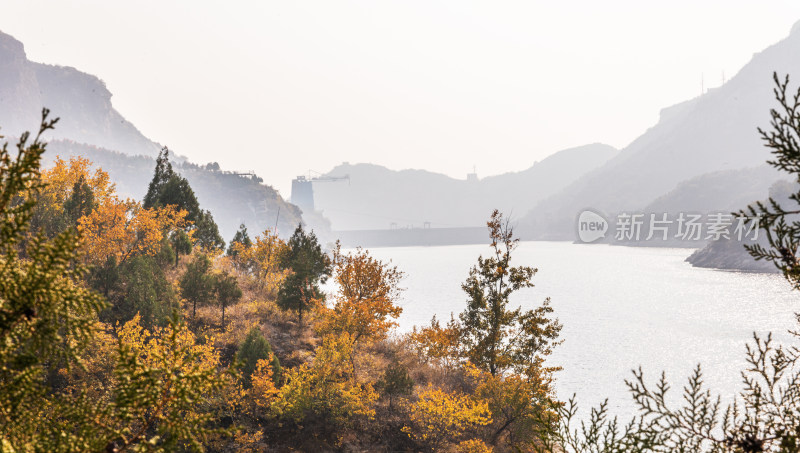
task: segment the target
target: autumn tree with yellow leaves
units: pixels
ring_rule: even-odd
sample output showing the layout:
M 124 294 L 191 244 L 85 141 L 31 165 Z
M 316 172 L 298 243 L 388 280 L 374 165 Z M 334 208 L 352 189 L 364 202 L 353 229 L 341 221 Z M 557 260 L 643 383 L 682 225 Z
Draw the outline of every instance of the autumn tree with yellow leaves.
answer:
M 541 369 L 537 375 L 511 373 L 493 376 L 488 372 L 480 370 L 470 363 L 465 364 L 466 375 L 473 387 L 471 392 L 474 397 L 487 403 L 492 420 L 481 429 L 481 437 L 488 445 L 505 447 L 513 451 L 529 450 L 539 443 L 552 432 L 560 405 L 555 397 L 552 385 L 552 376 L 547 369 Z
M 45 144 L 24 138 L 15 161 L 4 147 L 0 155 L 0 369 L 0 447 L 4 451 L 262 451 L 266 449 L 432 449 L 463 452 L 524 451 L 534 448 L 558 414 L 552 391 L 552 371 L 542 363 L 554 345 L 560 325 L 551 320 L 549 306 L 526 312 L 508 307 L 511 292 L 530 285 L 531 270 L 509 265 L 515 243 L 497 212 L 489 223 L 495 255 L 479 261 L 464 286 L 470 299 L 466 312 L 444 324 L 436 320 L 404 337 L 392 335 L 402 310 L 398 303 L 403 272 L 362 249 L 324 251 L 315 236 L 299 227 L 287 243 L 269 229 L 251 240 L 232 241 L 229 257 L 219 257 L 220 243 L 194 223 L 212 219 L 194 203 L 188 182 L 173 171 L 165 151 L 159 157 L 145 204 L 119 198 L 107 174 L 84 159 L 57 160 L 53 168 L 39 173 L 39 161 Z M 306 328 L 295 329 L 278 307 L 304 314 L 314 311 Z M 331 275 L 337 288 L 325 304 L 320 286 Z M 240 377 L 234 370 L 241 364 L 245 373 Z M 42 133 L 54 124 L 45 121 Z
M 123 200 L 113 197 L 101 204 L 90 214 L 79 219 L 79 230 L 88 258 L 92 262 L 98 264 L 112 258 L 120 265 L 132 257 L 140 255 L 152 256 L 160 251 L 163 239 L 175 230 L 186 228 L 189 224 L 186 211 L 178 211 L 172 206 L 153 208 L 143 208 L 140 203 L 130 200 Z
M 350 350 L 352 354 L 350 360 L 355 374 L 355 358 L 362 346 L 385 339 L 389 331 L 397 325 L 396 320 L 402 312 L 402 308 L 395 303 L 400 291 L 399 283 L 403 275 L 397 268 L 374 258 L 365 250 L 359 249 L 349 253 L 343 253 L 338 243 L 332 254 L 333 277 L 338 289 L 334 296 L 333 307 L 323 311 L 322 319 L 318 328 L 323 337 L 327 335 L 338 335 L 351 343 Z
M 247 234 L 246 229 L 242 226 L 243 230 L 238 231 L 236 237 L 230 243 L 228 253 L 237 269 L 249 275 L 256 283 L 259 289 L 266 291 L 270 294 L 276 294 L 284 280 L 289 274 L 289 270 L 280 266 L 288 250 L 288 244 L 273 231 L 268 229 L 251 240 Z
M 317 416 L 338 427 L 351 426 L 356 420 L 371 419 L 375 415 L 374 404 L 379 397 L 370 383 L 363 384 L 356 382 L 350 364 L 352 341 L 346 336 L 327 336 L 321 346 L 316 349 L 314 361 L 286 371 L 285 376 L 286 383 L 281 387 L 270 407 L 273 414 L 279 418 L 299 422 Z
M 414 327 L 407 337 L 418 358 L 423 362 L 437 367 L 446 371 L 455 369 L 462 359 L 461 327 L 451 314 L 451 319 L 443 326 L 434 314 L 429 326 Z
M 41 178 L 43 185 L 38 194 L 31 221 L 31 230 L 43 233 L 48 237 L 52 237 L 67 228 L 76 226 L 80 218 L 88 214 L 99 204 L 106 202 L 108 198 L 115 195 L 115 186 L 106 172 L 99 168 L 92 170 L 92 164 L 88 159 L 74 155 L 67 161 L 56 156 L 53 167 L 42 171 Z
M 85 286 L 81 242 L 74 228 L 66 228 L 48 239 L 45 231 L 32 229 L 31 223 L 37 203 L 48 189 L 39 169 L 45 145 L 39 136 L 54 126 L 45 108 L 39 133 L 31 142 L 29 134 L 23 134 L 17 146 L 16 158 L 12 158 L 5 143 L 0 150 L 0 340 L 0 448 L 4 451 L 41 451 L 56 452 L 132 450 L 158 452 L 182 449 L 202 450 L 204 442 L 213 429 L 210 418 L 202 409 L 202 401 L 222 386 L 218 353 L 198 341 L 177 319 L 164 329 L 148 332 L 139 325 L 138 317 L 120 329 L 118 343 L 96 319 L 104 304 L 101 298 Z M 52 376 L 63 376 L 66 384 L 54 382 Z
M 200 451 L 211 432 L 212 414 L 203 410 L 202 403 L 212 393 L 223 389 L 226 381 L 220 378 L 220 358 L 209 339 L 199 342 L 193 333 L 177 319 L 168 326 L 149 331 L 141 327 L 138 316 L 123 326 L 118 333 L 120 341 L 119 359 L 115 374 L 118 385 L 114 390 L 114 403 L 111 407 L 111 414 L 118 424 L 116 430 L 119 435 L 118 448 L 137 443 L 154 443 L 170 449 L 179 446 L 188 446 Z
M 349 253 L 342 252 L 338 243 L 332 254 L 334 280 L 337 285 L 332 311 L 326 313 L 322 328 L 325 332 L 347 332 L 352 334 L 356 342 L 372 342 L 384 339 L 391 328 L 397 326 L 396 320 L 403 311 L 396 303 L 400 292 L 399 284 L 404 274 L 395 267 L 376 259 L 370 255 L 368 251 L 359 248 Z
M 465 394 L 455 393 L 449 393 L 432 386 L 428 386 L 420 394 L 417 402 L 412 405 L 409 424 L 403 429 L 408 435 L 434 451 L 443 446 L 446 442 L 461 439 L 466 436 L 474 436 L 477 429 L 491 422 L 491 415 L 487 403 Z
M 165 324 L 177 305 L 175 292 L 166 279 L 164 269 L 172 260 L 173 253 L 168 238 L 172 235 L 182 233 L 189 224 L 186 211 L 176 211 L 173 206 L 146 209 L 139 203 L 129 199 L 121 200 L 113 192 L 91 212 L 78 220 L 78 229 L 86 262 L 92 266 L 91 284 L 111 302 L 110 310 L 104 313 L 104 319 L 113 322 L 130 320 L 138 311 L 142 316 L 146 325 Z M 163 258 L 157 259 L 160 254 Z
M 42 187 L 38 194 L 31 222 L 31 229 L 51 237 L 69 227 L 77 227 L 88 259 L 94 264 L 102 263 L 112 256 L 120 264 L 132 256 L 156 254 L 164 235 L 189 226 L 188 212 L 172 206 L 147 209 L 134 200 L 119 198 L 107 172 L 99 168 L 92 169 L 92 164 L 88 159 L 74 155 L 67 161 L 57 157 L 52 168 L 41 171 Z

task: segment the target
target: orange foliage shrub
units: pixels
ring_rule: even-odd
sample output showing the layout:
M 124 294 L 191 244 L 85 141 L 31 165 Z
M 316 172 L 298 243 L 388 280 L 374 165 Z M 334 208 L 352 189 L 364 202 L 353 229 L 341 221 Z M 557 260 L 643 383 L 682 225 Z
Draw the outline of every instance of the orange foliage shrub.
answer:
M 447 369 L 452 369 L 459 361 L 461 344 L 460 339 L 461 331 L 458 323 L 453 317 L 443 328 L 434 314 L 429 326 L 418 328 L 415 325 L 412 331 L 407 337 L 421 362 L 427 363 Z
M 354 345 L 360 343 L 368 343 L 384 339 L 391 328 L 397 325 L 395 319 L 402 313 L 402 309 L 394 303 L 400 291 L 399 282 L 403 275 L 399 270 L 370 256 L 368 252 L 359 248 L 354 253 L 344 254 L 338 245 L 333 254 L 334 279 L 338 286 L 338 290 L 334 297 L 334 307 L 325 312 L 318 330 L 324 335 L 330 333 L 349 333 Z

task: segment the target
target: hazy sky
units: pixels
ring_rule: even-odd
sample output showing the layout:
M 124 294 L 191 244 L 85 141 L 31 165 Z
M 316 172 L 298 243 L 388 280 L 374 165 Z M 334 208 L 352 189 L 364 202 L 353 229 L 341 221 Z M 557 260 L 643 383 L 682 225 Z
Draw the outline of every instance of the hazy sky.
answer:
M 144 134 L 199 163 L 218 161 L 224 169 L 254 170 L 288 197 L 291 178 L 310 169 L 323 172 L 342 162 L 370 162 L 394 168 L 424 168 L 461 178 L 476 165 L 480 176 L 522 169 L 560 149 L 598 141 L 622 148 L 657 121 L 660 108 L 700 95 L 702 77 L 707 87 L 720 86 L 723 72 L 730 77 L 751 59 L 752 54 L 784 38 L 800 15 L 800 0 L 739 1 L 477 1 L 457 0 L 345 1 L 222 1 L 0 0 L 0 29 L 22 41 L 33 61 L 72 66 L 102 78 L 113 94 L 113 105 Z

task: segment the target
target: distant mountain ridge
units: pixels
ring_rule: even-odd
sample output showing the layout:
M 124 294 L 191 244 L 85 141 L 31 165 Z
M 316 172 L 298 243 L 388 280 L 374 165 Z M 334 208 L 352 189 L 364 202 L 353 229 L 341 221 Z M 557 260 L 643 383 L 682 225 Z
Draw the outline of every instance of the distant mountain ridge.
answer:
M 338 182 L 314 183 L 315 205 L 330 221 L 334 230 L 388 229 L 392 226 L 399 228 L 422 227 L 429 221 L 431 227 L 471 227 L 484 225 L 493 208 L 518 217 L 525 213 L 540 200 L 555 193 L 587 172 L 601 165 L 618 152 L 613 147 L 601 144 L 592 144 L 558 152 L 522 171 L 487 177 L 462 180 L 423 170 L 391 170 L 375 164 L 341 164 L 324 175 L 335 177 L 349 175 L 350 183 Z
M 74 68 L 36 63 L 28 60 L 22 43 L 0 31 L 0 134 L 10 140 L 25 131 L 31 131 L 40 124 L 42 106 L 49 108 L 52 116 L 60 118 L 54 130 L 47 132 L 44 138 L 50 143 L 42 161 L 45 167 L 50 166 L 57 155 L 67 160 L 70 156 L 83 156 L 109 173 L 121 195 L 140 200 L 144 197 L 155 166 L 155 158 L 162 147 L 145 136 L 112 107 L 110 91 L 101 80 Z M 262 183 L 258 176 L 244 176 L 189 162 L 185 157 L 170 155 L 177 171 L 186 177 L 196 194 L 202 208 L 211 211 L 225 240 L 231 239 L 241 223 L 245 223 L 252 235 L 275 227 L 283 237 L 288 237 L 303 219 L 299 208 L 285 201 L 273 187 Z M 313 216 L 318 233 L 325 236 L 325 222 Z
M 574 220 L 581 210 L 591 208 L 609 214 L 625 211 L 644 210 L 659 198 L 674 190 L 683 182 L 703 175 L 724 171 L 760 167 L 770 156 L 762 144 L 756 129 L 769 123 L 769 110 L 777 105 L 773 93 L 773 73 L 795 75 L 794 83 L 800 82 L 800 25 L 795 25 L 787 38 L 757 54 L 738 74 L 721 87 L 711 90 L 699 97 L 662 110 L 659 122 L 643 134 L 603 166 L 581 178 L 559 193 L 541 202 L 523 220 L 526 238 L 574 240 Z M 759 171 L 750 176 L 766 178 L 758 184 L 765 188 L 778 177 L 775 173 Z M 715 198 L 728 206 L 738 195 L 731 192 L 729 199 L 716 193 Z M 695 187 L 698 195 L 715 188 L 700 185 Z
M 157 156 L 161 146 L 144 136 L 138 129 L 119 114 L 110 103 L 112 95 L 100 79 L 71 67 L 57 66 L 28 61 L 22 42 L 0 31 L 0 124 L 3 135 L 17 136 L 22 132 L 38 126 L 42 107 L 50 108 L 53 117 L 61 117 L 56 129 L 48 134 L 48 139 L 68 139 L 133 155 Z

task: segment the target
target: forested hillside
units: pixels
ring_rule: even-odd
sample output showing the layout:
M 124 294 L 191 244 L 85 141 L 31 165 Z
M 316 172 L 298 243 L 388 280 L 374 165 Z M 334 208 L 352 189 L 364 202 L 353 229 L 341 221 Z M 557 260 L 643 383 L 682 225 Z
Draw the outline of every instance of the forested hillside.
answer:
M 83 156 L 108 172 L 122 195 L 139 199 L 145 194 L 155 160 L 162 147 L 143 135 L 113 108 L 111 101 L 112 95 L 100 79 L 73 68 L 36 63 L 28 60 L 22 43 L 0 31 L 0 126 L 0 135 L 15 137 L 35 123 L 43 107 L 49 108 L 53 115 L 61 118 L 56 129 L 49 132 L 50 150 L 44 157 L 43 166 L 51 166 L 57 154 L 66 159 L 71 156 Z M 297 207 L 286 202 L 277 191 L 254 175 L 237 176 L 230 171 L 222 171 L 217 164 L 194 165 L 185 157 L 172 154 L 171 158 L 176 164 L 176 169 L 189 180 L 202 204 L 214 214 L 224 238 L 230 239 L 242 222 L 255 231 L 277 226 L 280 235 L 288 236 L 302 219 L 302 213 Z M 328 228 L 325 221 L 312 213 L 313 227 L 323 236 Z
M 285 201 L 277 191 L 254 175 L 239 175 L 220 170 L 218 165 L 197 165 L 181 159 L 175 164 L 175 170 L 188 179 L 202 206 L 212 212 L 226 241 L 231 239 L 242 222 L 254 232 L 277 226 L 280 236 L 288 236 L 302 220 L 302 213 L 299 208 Z M 147 191 L 155 162 L 154 158 L 143 156 L 132 156 L 66 140 L 51 141 L 43 166 L 49 167 L 57 155 L 65 159 L 74 156 L 83 156 L 108 173 L 115 183 L 120 194 L 140 200 Z M 321 228 L 315 224 L 317 230 Z
M 796 451 L 800 376 L 794 355 L 757 336 L 747 350 L 744 388 L 734 409 L 722 411 L 697 366 L 679 399 L 672 399 L 666 377 L 651 385 L 640 368 L 627 383 L 640 416 L 621 427 L 603 404 L 579 423 L 575 401 L 558 402 L 552 386 L 558 372 L 546 360 L 560 340 L 561 327 L 548 298 L 529 310 L 511 303 L 511 295 L 532 285 L 537 269 L 515 263 L 517 241 L 507 219 L 495 209 L 487 223 L 491 244 L 486 256 L 478 256 L 461 287 L 465 294 L 463 312 L 398 335 L 394 330 L 402 308 L 396 303 L 404 271 L 361 250 L 323 249 L 315 234 L 298 226 L 287 241 L 268 229 L 256 234 L 241 228 L 226 248 L 213 217 L 197 199 L 189 181 L 173 167 L 166 150 L 158 154 L 143 201 L 120 196 L 110 175 L 84 158 L 56 159 L 49 170 L 40 167 L 47 144 L 24 133 L 14 152 L 0 147 L 0 339 L 0 443 L 4 451 L 387 451 L 514 452 L 571 453 L 643 451 L 743 452 Z M 748 210 L 769 234 L 766 246 L 750 248 L 752 256 L 775 263 L 795 289 L 800 288 L 800 265 L 796 256 L 800 227 L 786 222 L 794 211 L 772 202 Z M 777 157 L 773 165 L 798 179 L 798 151 L 790 146 L 799 126 L 780 127 L 800 109 L 797 104 L 783 117 L 776 113 L 773 132 L 763 136 Z M 54 127 L 45 110 L 40 131 Z M 335 288 L 328 295 L 320 287 L 330 278 Z M 788 200 L 797 204 L 800 194 L 792 193 Z
M 532 284 L 533 268 L 509 266 L 516 243 L 501 214 L 495 212 L 489 223 L 495 253 L 472 268 L 464 288 L 473 301 L 457 319 L 444 323 L 437 321 L 400 337 L 393 332 L 402 309 L 396 303 L 403 272 L 363 251 L 323 250 L 315 234 L 298 226 L 286 241 L 269 229 L 259 233 L 241 228 L 226 248 L 213 219 L 164 151 L 156 159 L 143 201 L 120 196 L 110 175 L 83 157 L 55 158 L 51 168 L 39 171 L 46 144 L 37 139 L 19 144 L 22 152 L 14 159 L 4 147 L 0 156 L 8 171 L 0 174 L 0 334 L 6 340 L 0 348 L 0 440 L 5 451 L 229 451 L 446 450 L 476 452 L 530 450 L 549 431 L 557 407 L 551 386 L 553 369 L 544 364 L 561 330 L 547 301 L 531 311 L 507 307 L 509 293 Z M 336 286 L 332 294 L 324 294 L 319 286 L 330 278 Z M 45 131 L 55 123 L 44 121 Z

